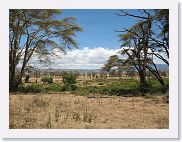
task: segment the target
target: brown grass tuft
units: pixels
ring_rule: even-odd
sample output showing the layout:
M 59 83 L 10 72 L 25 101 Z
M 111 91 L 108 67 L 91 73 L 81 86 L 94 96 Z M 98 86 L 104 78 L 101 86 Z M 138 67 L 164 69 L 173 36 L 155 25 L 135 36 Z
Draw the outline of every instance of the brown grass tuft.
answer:
M 144 97 L 120 97 L 116 96 L 108 97 L 91 97 L 77 96 L 70 94 L 30 94 L 26 95 L 22 94 L 15 94 L 17 95 L 10 94 L 10 122 L 9 126 L 11 129 L 28 128 L 44 128 L 48 129 L 61 128 L 73 128 L 98 129 L 102 128 L 106 129 L 114 128 L 118 129 L 129 128 L 141 128 L 148 129 L 150 128 L 165 129 L 169 127 L 168 107 L 168 103 L 164 102 L 162 97 L 142 98 Z

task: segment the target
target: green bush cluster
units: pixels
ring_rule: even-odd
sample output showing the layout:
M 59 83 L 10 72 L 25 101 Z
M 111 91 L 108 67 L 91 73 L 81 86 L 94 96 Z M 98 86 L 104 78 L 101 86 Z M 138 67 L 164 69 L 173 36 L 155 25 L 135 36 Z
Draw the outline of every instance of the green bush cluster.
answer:
M 79 95 L 84 96 L 89 94 L 93 94 L 100 93 L 100 87 L 94 86 L 89 86 L 87 87 L 79 87 L 72 93 L 75 93 Z
M 101 86 L 95 86 L 79 87 L 75 92 L 75 93 L 83 96 L 84 95 L 92 94 L 96 93 L 109 95 L 126 96 L 135 96 L 146 95 L 141 90 L 141 85 L 140 87 L 139 81 L 138 81 L 134 79 L 123 79 L 119 81 L 112 81 L 110 82 L 112 83 Z M 147 93 L 152 94 L 157 92 L 161 92 L 162 87 L 161 86 L 158 82 L 153 80 L 144 88 L 147 92 Z
M 59 84 L 57 84 L 53 83 L 48 85 L 44 84 L 40 84 L 34 83 L 33 84 L 25 86 L 22 85 L 18 87 L 18 92 L 28 93 L 32 92 L 30 93 L 40 93 L 55 92 L 61 92 L 63 91 L 63 87 Z
M 62 75 L 63 81 L 63 91 L 73 91 L 77 89 L 76 82 L 77 84 L 76 78 L 77 80 L 77 75 L 74 73 L 70 72 L 66 72 Z
M 43 92 L 43 88 L 42 85 L 36 84 L 30 84 L 32 85 L 24 86 L 22 85 L 18 87 L 18 92 L 28 93 L 32 92 L 30 93 L 39 93 Z
M 44 83 L 40 84 L 34 83 L 26 85 L 24 84 L 23 84 L 17 88 L 19 92 L 30 93 L 28 92 L 34 93 L 38 93 L 57 92 L 61 92 L 68 91 L 84 96 L 84 95 L 93 94 L 103 94 L 108 95 L 127 96 L 136 96 L 148 94 L 154 94 L 160 92 L 162 92 L 163 89 L 158 81 L 154 80 L 150 80 L 146 89 L 148 89 L 146 93 L 142 93 L 141 88 L 141 87 L 138 80 L 134 79 L 127 79 L 111 80 L 106 83 L 104 82 L 100 82 L 100 80 L 97 84 L 97 86 L 91 86 L 92 83 L 81 87 L 82 86 L 77 87 L 76 83 L 77 83 L 76 79 L 76 75 L 73 73 L 65 73 L 63 77 L 63 85 L 60 84 L 62 83 L 48 83 L 50 84 Z M 167 87 L 169 87 L 168 85 L 164 86 L 168 89 Z M 167 79 L 166 82 L 167 84 Z
M 124 83 L 110 84 L 103 86 L 93 86 L 83 87 L 79 87 L 78 90 L 74 91 L 77 93 L 75 94 L 79 94 L 83 96 L 84 95 L 92 94 L 96 93 L 108 95 L 116 95 L 120 96 L 127 95 L 139 95 L 139 86 L 137 82 L 133 82 L 127 83 L 128 82 Z
M 53 83 L 53 78 L 48 76 L 44 76 L 46 77 L 42 77 L 41 81 L 45 83 Z
M 112 85 L 110 86 L 105 86 L 101 89 L 101 93 L 104 94 L 110 95 L 125 96 L 129 95 L 134 96 L 138 96 L 140 94 L 139 91 L 138 87 L 134 88 L 124 88 L 120 86 L 116 85 Z

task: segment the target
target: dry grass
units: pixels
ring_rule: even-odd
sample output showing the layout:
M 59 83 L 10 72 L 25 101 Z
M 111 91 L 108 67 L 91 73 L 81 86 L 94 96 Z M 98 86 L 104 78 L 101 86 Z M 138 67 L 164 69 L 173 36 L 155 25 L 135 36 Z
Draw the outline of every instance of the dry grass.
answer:
M 157 97 L 148 99 L 140 97 L 118 97 L 114 96 L 110 97 L 93 97 L 77 96 L 67 93 L 62 94 L 26 94 L 28 95 L 20 94 L 10 94 L 10 129 L 27 128 L 78 128 L 84 128 L 88 129 L 97 128 L 95 129 L 104 128 L 108 129 L 113 128 L 164 128 L 168 128 L 169 123 L 168 112 L 168 104 L 164 103 L 162 97 Z

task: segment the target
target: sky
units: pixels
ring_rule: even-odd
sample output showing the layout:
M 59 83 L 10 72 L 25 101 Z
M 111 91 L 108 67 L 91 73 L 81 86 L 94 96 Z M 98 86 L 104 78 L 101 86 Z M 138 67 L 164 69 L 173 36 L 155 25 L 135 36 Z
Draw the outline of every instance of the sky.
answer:
M 65 9 L 62 14 L 56 17 L 57 19 L 72 16 L 77 18 L 76 23 L 83 28 L 83 32 L 76 33 L 77 37 L 76 39 L 79 45 L 79 49 L 67 50 L 67 54 L 63 54 L 58 50 L 54 50 L 54 52 L 57 56 L 51 58 L 54 64 L 50 65 L 50 68 L 63 69 L 100 69 L 104 65 L 111 55 L 117 54 L 120 49 L 120 45 L 122 44 L 119 40 L 118 33 L 114 30 L 121 30 L 124 28 L 129 28 L 137 22 L 137 19 L 125 16 L 119 16 L 115 14 L 120 11 L 116 9 L 77 9 L 73 10 L 69 9 Z M 138 10 L 129 10 L 130 13 L 139 15 L 140 14 Z M 35 56 L 31 59 L 30 64 L 36 64 L 36 58 Z M 162 62 L 158 60 L 154 59 L 156 63 L 162 64 Z M 122 56 L 121 58 L 126 58 L 126 56 Z
M 78 10 L 73 10 L 65 9 L 67 10 L 63 10 L 63 13 L 61 17 L 65 17 L 72 16 L 77 18 L 77 23 L 83 28 L 83 32 L 78 33 L 77 36 L 77 40 L 79 44 L 80 49 L 84 48 L 85 47 L 93 48 L 98 47 L 105 47 L 113 49 L 114 48 L 118 48 L 120 47 L 120 43 L 118 41 L 119 39 L 117 35 L 120 34 L 114 31 L 120 29 L 129 27 L 133 25 L 136 21 L 136 19 L 135 19 L 127 17 L 116 16 L 118 15 L 114 14 L 119 12 L 119 10 L 115 9 L 88 9 L 82 10 L 84 9 Z M 133 13 L 138 13 L 134 10 L 132 10 Z

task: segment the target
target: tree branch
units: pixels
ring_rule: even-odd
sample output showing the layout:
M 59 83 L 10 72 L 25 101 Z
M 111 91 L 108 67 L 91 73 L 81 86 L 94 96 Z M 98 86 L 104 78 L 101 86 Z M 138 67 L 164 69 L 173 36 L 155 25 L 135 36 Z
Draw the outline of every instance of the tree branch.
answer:
M 119 16 L 128 16 L 142 19 L 149 19 L 147 17 L 136 15 L 134 15 L 124 11 L 125 10 L 118 10 L 123 13 L 122 14 L 116 13 L 115 14 Z

